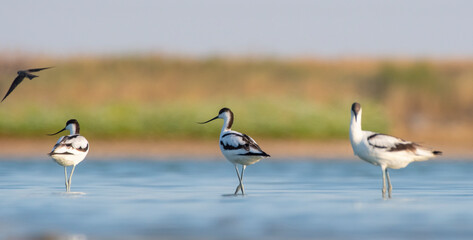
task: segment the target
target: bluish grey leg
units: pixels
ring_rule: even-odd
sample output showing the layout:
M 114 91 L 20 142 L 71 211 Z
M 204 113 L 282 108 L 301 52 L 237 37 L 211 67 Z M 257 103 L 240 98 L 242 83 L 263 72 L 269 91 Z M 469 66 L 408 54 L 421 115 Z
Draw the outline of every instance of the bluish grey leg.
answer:
M 71 182 L 72 176 L 74 172 L 75 168 L 75 164 L 72 169 L 71 173 L 69 177 L 68 186 L 68 192 L 70 192 Z
M 240 183 L 242 195 L 245 195 L 243 181 L 244 170 L 246 169 L 246 165 L 242 165 L 241 177 L 240 178 Z
M 66 191 L 67 193 L 69 188 L 68 184 L 67 169 L 67 167 L 64 167 L 65 177 L 65 183 Z
M 241 179 L 239 171 L 236 164 L 234 164 L 234 165 L 237 175 L 239 182 L 239 184 L 236 189 L 234 195 L 237 195 L 238 193 L 241 189 L 241 185 L 242 179 Z
M 388 197 L 391 198 L 392 194 L 392 187 L 389 174 L 388 171 L 387 167 L 386 170 L 385 169 L 388 185 Z
M 385 199 L 386 191 L 386 179 L 385 181 L 386 175 L 386 170 L 385 172 L 386 168 L 384 167 L 382 167 L 382 174 L 383 182 L 382 195 L 383 199 Z

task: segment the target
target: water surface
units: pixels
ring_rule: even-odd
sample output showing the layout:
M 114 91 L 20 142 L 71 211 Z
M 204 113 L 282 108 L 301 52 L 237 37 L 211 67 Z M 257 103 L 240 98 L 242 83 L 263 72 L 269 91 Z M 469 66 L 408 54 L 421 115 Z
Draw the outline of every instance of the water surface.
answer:
M 247 195 L 235 197 L 226 195 L 233 193 L 238 182 L 233 166 L 224 160 L 211 161 L 179 160 L 126 159 L 111 161 L 88 159 L 76 167 L 71 190 L 81 194 L 64 194 L 64 169 L 50 160 L 15 160 L 0 161 L 0 239 L 12 239 L 76 237 L 80 239 L 258 239 L 396 239 L 402 238 L 417 239 L 473 238 L 473 162 L 458 160 L 445 160 L 414 163 L 404 169 L 389 171 L 394 188 L 392 200 L 381 199 L 381 169 L 361 161 L 335 160 L 265 160 L 247 168 L 244 181 Z

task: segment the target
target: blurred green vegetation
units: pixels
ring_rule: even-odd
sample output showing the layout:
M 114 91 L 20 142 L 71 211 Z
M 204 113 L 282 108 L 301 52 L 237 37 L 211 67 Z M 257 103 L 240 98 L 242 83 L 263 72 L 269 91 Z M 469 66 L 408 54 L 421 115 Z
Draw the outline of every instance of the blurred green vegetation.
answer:
M 201 59 L 155 56 L 123 56 L 119 57 L 35 58 L 18 60 L 11 58 L 0 59 L 0 89 L 4 94 L 15 77 L 17 70 L 33 67 L 55 66 L 56 67 L 39 73 L 40 77 L 31 81 L 25 80 L 0 106 L 0 137 L 24 137 L 43 136 L 61 129 L 69 118 L 77 118 L 81 124 L 81 132 L 85 135 L 100 138 L 131 138 L 164 139 L 215 138 L 220 130 L 222 122 L 215 121 L 206 125 L 196 124 L 216 116 L 221 107 L 230 107 L 235 114 L 234 129 L 256 137 L 302 139 L 345 139 L 348 135 L 351 105 L 355 100 L 363 104 L 363 124 L 373 131 L 390 132 L 398 126 L 417 127 L 413 119 L 427 119 L 431 122 L 440 123 L 454 119 L 470 123 L 473 117 L 472 97 L 473 89 L 473 62 L 391 61 L 359 60 L 322 61 L 306 59 L 284 60 L 277 59 L 229 58 L 205 58 Z
M 221 107 L 230 105 L 220 105 L 213 102 L 175 102 L 167 104 L 132 104 L 125 102 L 116 102 L 95 107 L 75 105 L 46 108 L 40 104 L 30 104 L 23 106 L 15 105 L 16 109 L 5 107 L 0 110 L 0 114 L 11 117 L 0 119 L 0 135 L 6 137 L 24 137 L 39 136 L 60 130 L 69 118 L 75 118 L 80 121 L 82 134 L 101 138 L 122 138 L 171 139 L 202 138 L 212 139 L 218 136 L 223 122 L 219 119 L 203 126 L 197 123 L 213 118 Z M 335 108 L 311 104 L 298 100 L 282 103 L 277 99 L 271 100 L 251 100 L 229 99 L 228 102 L 234 102 L 231 106 L 235 114 L 234 129 L 256 136 L 274 138 L 311 139 L 342 138 L 347 136 L 347 128 L 349 120 L 348 111 L 341 106 Z M 383 131 L 387 128 L 386 121 L 382 115 L 380 109 L 376 108 L 371 110 L 367 116 L 375 130 Z

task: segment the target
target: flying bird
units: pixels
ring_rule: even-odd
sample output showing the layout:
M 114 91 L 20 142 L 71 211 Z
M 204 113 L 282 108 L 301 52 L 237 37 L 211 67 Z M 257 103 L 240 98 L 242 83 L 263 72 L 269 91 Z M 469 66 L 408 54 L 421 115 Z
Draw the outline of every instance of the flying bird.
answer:
M 25 77 L 31 80 L 36 77 L 38 77 L 38 76 L 31 73 L 36 72 L 51 68 L 53 67 L 46 67 L 44 68 L 39 68 L 24 70 L 20 70 L 16 73 L 19 75 L 15 78 L 8 91 L 2 100 L 2 103 L 8 95 L 23 81 Z
M 388 195 L 391 199 L 392 187 L 388 171 L 388 168 L 395 169 L 403 168 L 414 161 L 424 161 L 441 154 L 441 151 L 433 151 L 414 142 L 404 140 L 396 137 L 369 131 L 364 131 L 361 127 L 362 109 L 360 104 L 356 102 L 351 106 L 350 140 L 355 155 L 367 162 L 381 167 L 383 180 L 382 196 L 385 198 L 386 188 L 386 178 L 388 183 Z
M 235 168 L 239 182 L 234 194 L 236 196 L 240 190 L 242 195 L 245 195 L 243 183 L 243 175 L 247 165 L 254 164 L 264 158 L 270 157 L 270 155 L 264 152 L 253 139 L 249 136 L 236 131 L 231 130 L 234 118 L 233 112 L 227 108 L 222 108 L 217 116 L 205 122 L 199 124 L 204 124 L 217 119 L 223 119 L 224 121 L 219 140 L 221 151 L 225 158 L 233 164 Z M 237 165 L 238 164 L 242 166 L 240 175 Z

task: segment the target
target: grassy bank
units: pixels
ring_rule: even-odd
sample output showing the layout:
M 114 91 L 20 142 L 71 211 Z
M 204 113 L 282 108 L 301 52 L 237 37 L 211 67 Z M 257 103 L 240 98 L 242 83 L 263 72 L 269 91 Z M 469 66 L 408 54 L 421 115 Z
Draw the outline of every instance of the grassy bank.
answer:
M 211 138 L 217 136 L 222 122 L 202 126 L 195 123 L 213 118 L 221 107 L 230 107 L 236 115 L 235 129 L 244 131 L 256 137 L 302 139 L 343 139 L 348 136 L 349 112 L 351 103 L 356 100 L 363 104 L 364 123 L 372 130 L 407 135 L 428 135 L 439 126 L 445 126 L 462 134 L 473 129 L 473 80 L 473 61 L 404 61 L 342 60 L 338 61 L 210 58 L 198 59 L 152 56 L 127 56 L 116 58 L 70 58 L 66 59 L 38 58 L 22 59 L 8 58 L 0 59 L 0 89 L 2 93 L 7 90 L 18 69 L 47 66 L 56 67 L 40 73 L 40 78 L 30 81 L 25 80 L 0 106 L 0 137 L 32 137 L 59 130 L 68 118 L 78 118 L 85 134 L 99 138 L 135 138 L 168 139 Z
M 223 104 L 207 101 L 209 102 L 176 102 L 165 104 L 160 103 L 148 104 L 134 104 L 122 102 L 93 106 L 82 106 L 78 105 L 53 107 L 45 107 L 41 105 L 31 104 L 15 108 L 5 107 L 0 110 L 0 114 L 11 117 L 0 119 L 0 135 L 7 137 L 24 137 L 35 136 L 60 130 L 67 119 L 72 118 L 79 118 L 82 128 L 81 132 L 86 135 L 105 138 L 139 138 L 162 139 L 215 138 L 218 134 L 222 124 L 221 119 L 205 125 L 198 125 L 197 121 L 205 121 L 217 115 L 219 109 Z M 282 103 L 278 100 L 236 100 L 228 100 L 226 106 L 231 106 L 236 115 L 234 128 L 243 130 L 254 135 L 278 139 L 282 138 L 303 139 L 336 139 L 346 137 L 349 118 L 347 106 L 320 106 L 296 100 Z M 372 109 L 368 115 L 374 129 L 383 131 L 387 129 L 386 119 L 382 117 L 380 109 Z

